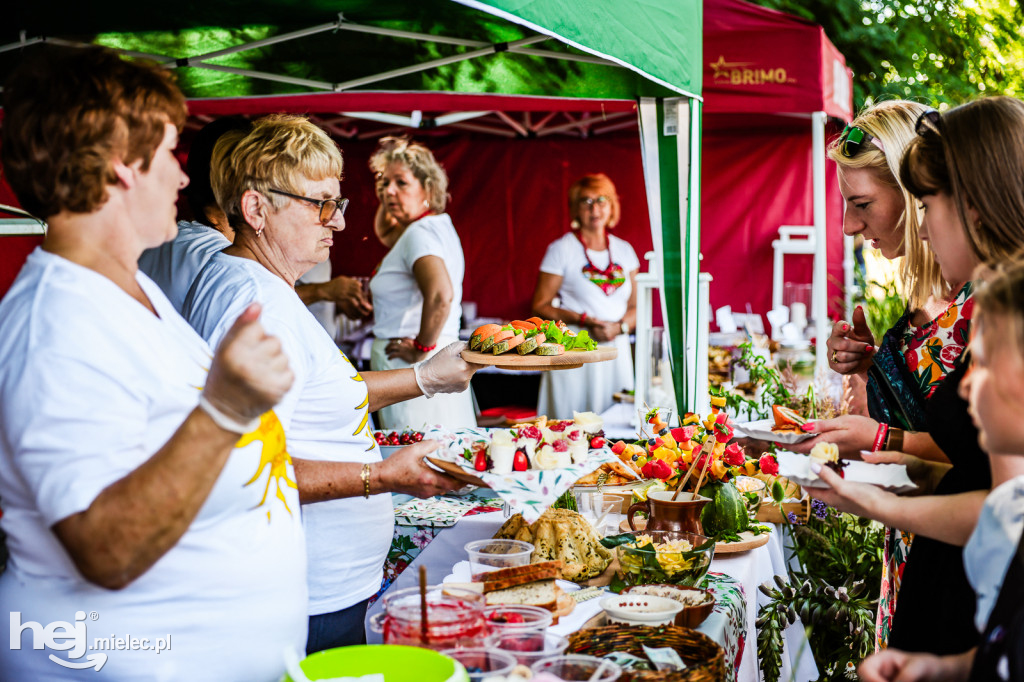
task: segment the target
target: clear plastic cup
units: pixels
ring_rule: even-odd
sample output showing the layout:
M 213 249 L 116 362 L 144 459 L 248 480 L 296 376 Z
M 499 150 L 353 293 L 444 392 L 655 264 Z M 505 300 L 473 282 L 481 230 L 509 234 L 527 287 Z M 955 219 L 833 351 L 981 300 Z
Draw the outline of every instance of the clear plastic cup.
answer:
M 470 542 L 465 545 L 465 549 L 469 557 L 471 571 L 474 576 L 481 573 L 507 568 L 528 565 L 534 549 L 533 545 L 527 542 L 507 539 L 489 539 Z
M 479 647 L 475 648 L 446 649 L 441 653 L 454 659 L 463 665 L 467 672 L 471 682 L 478 682 L 490 677 L 506 677 L 517 664 L 516 658 L 509 653 L 492 649 Z
M 543 659 L 563 654 L 568 646 L 568 640 L 563 636 L 546 632 L 513 631 L 496 633 L 486 638 L 485 643 L 488 648 L 497 649 L 512 654 L 521 665 L 529 666 Z
M 613 682 L 619 678 L 623 672 L 621 667 L 606 659 L 590 656 L 575 654 L 568 654 L 543 659 L 531 665 L 531 671 L 535 673 L 548 673 L 553 675 L 564 682 Z
M 547 609 L 536 606 L 517 604 L 496 604 L 484 607 L 484 616 L 487 628 L 489 634 L 529 632 L 543 632 L 553 623 L 553 613 Z

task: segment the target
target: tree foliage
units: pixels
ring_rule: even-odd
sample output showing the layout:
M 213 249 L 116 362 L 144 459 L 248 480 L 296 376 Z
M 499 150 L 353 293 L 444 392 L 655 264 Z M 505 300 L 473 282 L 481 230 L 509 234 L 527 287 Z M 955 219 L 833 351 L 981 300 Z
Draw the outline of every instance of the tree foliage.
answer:
M 1018 0 L 751 0 L 757 4 L 793 14 L 821 24 L 830 39 L 845 56 L 854 73 L 854 103 L 857 110 L 875 100 L 898 98 L 911 99 L 941 107 L 958 104 L 985 94 L 1024 95 L 1024 44 L 1021 40 L 1020 28 L 1024 23 L 1024 9 Z

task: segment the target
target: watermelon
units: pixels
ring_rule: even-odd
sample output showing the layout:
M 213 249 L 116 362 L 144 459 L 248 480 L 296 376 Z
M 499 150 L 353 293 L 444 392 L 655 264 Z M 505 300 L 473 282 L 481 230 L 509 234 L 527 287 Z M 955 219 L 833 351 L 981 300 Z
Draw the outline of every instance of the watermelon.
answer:
M 701 514 L 701 521 L 705 537 L 714 537 L 723 533 L 739 533 L 749 528 L 749 520 L 748 513 L 741 494 L 733 483 L 729 482 L 712 481 L 703 486 L 700 491 L 701 495 L 711 498 L 711 502 L 705 505 Z

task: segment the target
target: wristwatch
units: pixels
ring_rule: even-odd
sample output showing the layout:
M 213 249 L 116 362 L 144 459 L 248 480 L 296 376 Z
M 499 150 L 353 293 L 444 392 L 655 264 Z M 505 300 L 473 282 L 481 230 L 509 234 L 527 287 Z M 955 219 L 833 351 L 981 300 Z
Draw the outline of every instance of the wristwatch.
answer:
M 630 328 L 628 322 L 622 319 L 621 324 L 621 332 L 626 335 L 630 335 Z

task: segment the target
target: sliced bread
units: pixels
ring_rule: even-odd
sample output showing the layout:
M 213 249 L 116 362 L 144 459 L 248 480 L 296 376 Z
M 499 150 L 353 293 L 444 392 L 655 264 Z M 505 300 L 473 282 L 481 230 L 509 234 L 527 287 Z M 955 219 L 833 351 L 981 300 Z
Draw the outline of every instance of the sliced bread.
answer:
M 487 605 L 498 604 L 520 604 L 538 606 L 554 612 L 557 608 L 557 597 L 555 579 L 550 578 L 491 592 L 484 592 Z
M 542 356 L 555 356 L 564 354 L 565 350 L 563 345 L 549 342 L 544 342 L 546 343 L 539 344 L 535 351 L 536 354 Z
M 489 592 L 544 579 L 561 577 L 562 565 L 561 560 L 552 560 L 529 565 L 502 569 L 496 571 L 480 573 L 473 576 L 475 582 L 482 582 L 484 586 L 484 592 Z

